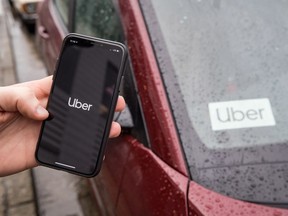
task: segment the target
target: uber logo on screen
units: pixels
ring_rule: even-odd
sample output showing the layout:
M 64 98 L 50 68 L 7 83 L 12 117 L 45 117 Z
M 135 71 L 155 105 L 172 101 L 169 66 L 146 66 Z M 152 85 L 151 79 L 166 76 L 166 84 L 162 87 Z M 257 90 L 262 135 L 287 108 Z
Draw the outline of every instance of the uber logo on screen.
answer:
M 72 100 L 71 97 L 69 97 L 68 102 L 68 106 L 75 108 L 84 110 L 86 111 L 90 111 L 90 108 L 94 105 L 90 104 L 81 102 L 76 98 Z
M 276 125 L 276 124 L 271 107 L 270 102 L 268 98 L 263 98 L 261 99 L 256 99 L 242 100 L 221 102 L 209 103 L 208 108 L 209 106 L 209 113 L 211 122 L 212 130 L 216 131 L 219 130 L 223 130 L 254 127 L 272 126 Z

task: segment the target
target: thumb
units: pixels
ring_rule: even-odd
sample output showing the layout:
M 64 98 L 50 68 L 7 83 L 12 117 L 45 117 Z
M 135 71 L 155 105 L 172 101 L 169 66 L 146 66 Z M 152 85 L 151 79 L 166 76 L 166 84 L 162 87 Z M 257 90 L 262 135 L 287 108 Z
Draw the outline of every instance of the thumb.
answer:
M 18 112 L 22 114 L 23 116 L 37 120 L 42 120 L 46 119 L 49 115 L 48 111 L 43 107 L 41 106 L 39 101 L 36 97 L 34 92 L 33 92 L 31 88 L 27 87 L 21 87 L 10 86 L 6 87 L 1 87 L 0 90 L 0 111 L 13 112 Z

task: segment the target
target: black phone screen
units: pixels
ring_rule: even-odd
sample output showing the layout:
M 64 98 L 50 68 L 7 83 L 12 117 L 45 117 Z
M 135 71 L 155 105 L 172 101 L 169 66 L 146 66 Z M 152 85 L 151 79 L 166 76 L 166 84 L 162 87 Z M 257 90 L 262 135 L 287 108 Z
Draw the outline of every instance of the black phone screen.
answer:
M 37 148 L 36 157 L 41 163 L 51 166 L 85 175 L 90 175 L 95 171 L 99 158 L 99 153 L 102 147 L 104 140 L 104 134 L 109 132 L 111 122 L 114 110 L 111 110 L 118 94 L 119 83 L 121 79 L 122 73 L 120 70 L 123 58 L 124 52 L 121 46 L 113 44 L 96 41 L 85 38 L 73 37 L 70 36 L 65 39 L 58 65 L 54 76 L 54 80 L 47 108 L 51 117 L 43 123 Z

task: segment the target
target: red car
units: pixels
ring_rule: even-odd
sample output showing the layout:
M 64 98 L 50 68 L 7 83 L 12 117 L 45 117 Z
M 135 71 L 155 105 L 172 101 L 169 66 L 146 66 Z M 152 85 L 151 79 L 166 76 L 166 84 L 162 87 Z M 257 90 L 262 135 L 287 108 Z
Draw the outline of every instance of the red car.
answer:
M 287 3 L 283 1 L 265 1 L 247 0 L 243 1 L 159 0 L 47 0 L 38 8 L 39 18 L 37 23 L 38 39 L 49 73 L 53 73 L 54 65 L 58 56 L 63 37 L 70 31 L 123 42 L 129 47 L 130 66 L 127 70 L 121 92 L 127 103 L 127 110 L 118 117 L 124 130 L 120 137 L 109 141 L 104 162 L 99 176 L 91 180 L 98 207 L 104 215 L 178 215 L 238 215 L 281 216 L 288 215 L 288 171 L 288 89 L 287 85 L 288 51 L 287 41 L 288 35 Z

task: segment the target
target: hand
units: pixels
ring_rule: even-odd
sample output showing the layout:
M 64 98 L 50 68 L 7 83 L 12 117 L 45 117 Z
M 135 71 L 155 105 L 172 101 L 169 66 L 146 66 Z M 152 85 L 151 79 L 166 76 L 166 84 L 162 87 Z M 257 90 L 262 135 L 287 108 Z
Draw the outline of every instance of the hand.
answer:
M 35 159 L 35 151 L 38 138 L 42 121 L 48 117 L 49 113 L 44 107 L 46 107 L 49 94 L 52 82 L 52 76 L 39 80 L 4 87 L 0 87 L 0 176 L 9 175 L 30 168 L 37 166 L 37 163 Z M 116 137 L 121 133 L 121 127 L 117 122 L 113 122 L 111 128 L 109 138 Z M 125 104 L 123 97 L 119 96 L 116 108 L 116 111 L 124 110 Z

